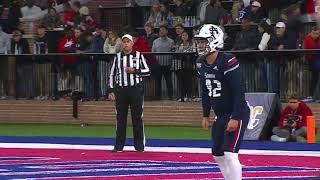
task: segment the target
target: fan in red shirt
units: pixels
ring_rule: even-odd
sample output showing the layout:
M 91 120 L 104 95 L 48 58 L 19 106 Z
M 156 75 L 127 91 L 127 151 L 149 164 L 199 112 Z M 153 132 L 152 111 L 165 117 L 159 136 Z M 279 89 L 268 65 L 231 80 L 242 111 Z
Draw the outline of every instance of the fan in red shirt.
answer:
M 79 11 L 81 18 L 81 23 L 79 24 L 83 25 L 86 30 L 94 30 L 94 28 L 95 28 L 97 24 L 95 20 L 90 16 L 90 13 L 88 7 L 84 6 L 82 6 L 79 10 Z
M 67 29 L 66 30 L 66 35 L 62 38 L 59 40 L 57 49 L 57 53 L 75 53 L 75 46 L 77 42 L 76 37 L 74 35 L 73 29 L 71 28 Z M 64 57 L 63 60 L 63 62 L 69 64 L 73 64 L 77 62 L 77 58 L 71 57 Z
M 312 14 L 315 13 L 315 0 L 307 0 L 307 12 L 308 14 Z
M 280 142 L 285 141 L 293 140 L 299 142 L 306 142 L 306 138 L 307 128 L 306 126 L 307 116 L 312 116 L 313 114 L 311 110 L 304 102 L 300 101 L 300 100 L 297 95 L 293 95 L 289 97 L 288 104 L 283 111 L 278 122 L 278 127 L 274 127 L 272 131 L 275 135 L 271 136 L 271 140 Z
M 64 21 L 65 21 L 67 25 L 72 26 L 74 25 L 74 18 L 76 13 L 74 11 L 69 3 L 70 2 L 67 2 L 63 4 L 64 10 Z
M 302 101 L 307 102 L 312 102 L 314 101 L 313 97 L 319 77 L 320 67 L 320 55 L 318 51 L 306 51 L 305 54 L 305 59 L 309 64 L 310 69 L 312 72 L 310 89 L 309 90 L 309 96 L 305 99 Z M 319 37 L 320 37 L 320 33 L 319 29 L 315 26 L 309 34 L 305 36 L 304 41 L 304 49 L 319 49 L 320 42 Z
M 151 52 L 151 48 L 146 40 L 143 36 L 141 36 L 136 32 L 132 32 L 131 34 L 133 37 L 134 43 L 133 50 L 142 52 L 146 52 L 150 53 Z M 157 62 L 156 57 L 152 54 L 145 54 L 144 56 L 146 57 L 146 61 L 150 69 L 151 73 L 151 77 L 157 77 L 157 76 L 160 72 L 160 67 L 158 63 Z

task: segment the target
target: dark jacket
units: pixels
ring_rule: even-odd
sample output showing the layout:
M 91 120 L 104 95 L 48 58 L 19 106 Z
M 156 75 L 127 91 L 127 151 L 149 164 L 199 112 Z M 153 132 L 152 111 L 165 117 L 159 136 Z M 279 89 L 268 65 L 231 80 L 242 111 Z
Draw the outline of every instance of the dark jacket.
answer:
M 144 37 L 147 41 L 150 48 L 152 47 L 153 43 L 154 40 L 158 38 L 158 34 L 157 36 L 153 31 L 151 34 L 147 35 L 145 33 Z
M 258 47 L 259 39 L 259 34 L 256 29 L 252 28 L 248 29 L 244 29 L 237 33 L 234 44 L 233 48 L 235 49 L 233 50 L 239 50 L 252 49 L 256 49 L 257 45 Z
M 12 54 L 30 54 L 30 50 L 28 41 L 26 39 L 22 38 L 21 37 L 20 41 L 16 42 L 13 39 L 11 42 L 11 50 Z M 16 47 L 17 44 L 17 49 Z
M 287 49 L 295 49 L 299 48 L 298 45 L 300 37 L 300 34 L 302 31 L 303 24 L 299 17 L 290 17 L 286 26 L 287 41 L 284 48 Z
M 14 54 L 30 54 L 30 49 L 29 44 L 27 40 L 23 38 L 21 38 L 19 42 L 15 42 L 13 39 L 11 42 L 11 53 Z M 30 56 L 22 57 L 23 56 L 18 56 L 16 59 L 17 63 L 19 64 L 30 63 L 32 62 Z

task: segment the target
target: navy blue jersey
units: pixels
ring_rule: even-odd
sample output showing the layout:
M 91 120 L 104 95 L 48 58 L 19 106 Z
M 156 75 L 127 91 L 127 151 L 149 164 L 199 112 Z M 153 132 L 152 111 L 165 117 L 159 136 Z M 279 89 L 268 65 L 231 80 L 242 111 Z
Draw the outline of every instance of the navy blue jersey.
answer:
M 244 112 L 248 112 L 248 107 L 246 102 L 244 93 L 241 87 L 240 78 L 240 72 L 239 63 L 235 56 L 231 53 L 227 53 L 219 52 L 216 60 L 213 64 L 209 65 L 206 61 L 206 57 L 202 56 L 197 59 L 197 68 L 201 83 L 202 93 L 203 117 L 209 117 L 210 111 L 212 108 L 217 116 L 230 116 L 230 119 L 241 120 L 243 117 Z

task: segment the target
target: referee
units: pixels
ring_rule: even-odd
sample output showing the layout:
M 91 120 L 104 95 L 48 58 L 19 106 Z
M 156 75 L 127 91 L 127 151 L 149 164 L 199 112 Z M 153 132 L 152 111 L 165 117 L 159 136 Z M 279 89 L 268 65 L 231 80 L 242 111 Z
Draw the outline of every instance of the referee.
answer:
M 116 54 L 111 68 L 109 85 L 110 91 L 108 98 L 112 101 L 116 102 L 117 117 L 116 136 L 116 143 L 114 147 L 113 152 L 122 152 L 125 144 L 126 134 L 127 117 L 129 105 L 130 105 L 132 120 L 133 128 L 134 144 L 135 150 L 139 152 L 143 152 L 145 144 L 144 130 L 143 119 L 142 121 L 143 113 L 143 103 L 144 99 L 143 90 L 143 81 L 142 76 L 150 76 L 150 71 L 147 65 L 146 61 L 144 57 L 141 53 L 137 51 L 133 51 L 133 46 L 134 44 L 132 35 L 127 34 L 122 37 L 122 52 Z

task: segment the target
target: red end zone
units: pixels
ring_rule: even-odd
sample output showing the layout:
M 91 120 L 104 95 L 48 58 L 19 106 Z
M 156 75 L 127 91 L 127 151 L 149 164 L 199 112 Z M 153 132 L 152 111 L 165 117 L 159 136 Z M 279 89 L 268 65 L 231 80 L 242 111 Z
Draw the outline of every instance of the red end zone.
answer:
M 19 179 L 31 178 L 42 179 L 94 179 L 101 178 L 106 179 L 110 178 L 123 179 L 191 179 L 208 178 L 213 179 L 222 177 L 217 166 L 213 160 L 210 154 L 182 153 L 148 152 L 141 153 L 133 152 L 111 153 L 110 151 L 96 150 L 72 150 L 50 149 L 1 149 L 0 158 L 0 178 Z M 245 178 L 271 179 L 272 178 L 291 178 L 296 179 L 319 176 L 320 174 L 320 157 L 288 156 L 254 155 L 240 155 L 240 160 L 243 165 L 244 175 Z

